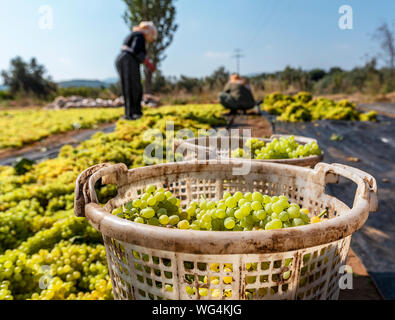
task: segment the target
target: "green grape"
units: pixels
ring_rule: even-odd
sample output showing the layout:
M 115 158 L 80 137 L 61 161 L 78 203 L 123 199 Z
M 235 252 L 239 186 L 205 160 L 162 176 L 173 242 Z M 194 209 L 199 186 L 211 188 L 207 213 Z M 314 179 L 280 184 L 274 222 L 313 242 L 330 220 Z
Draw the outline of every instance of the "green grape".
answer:
M 177 227 L 180 229 L 189 229 L 190 225 L 188 221 L 187 220 L 183 220 L 179 222 L 178 223 Z
M 231 209 L 235 208 L 237 205 L 237 200 L 233 197 L 228 197 L 225 202 L 226 206 Z
M 140 217 L 138 217 L 134 219 L 134 222 L 144 224 L 144 219 Z
M 258 220 L 260 221 L 265 219 L 267 215 L 265 211 L 263 210 L 257 210 L 259 211 L 254 211 L 254 215 L 257 219 Z
M 237 205 L 239 206 L 237 207 L 242 207 L 246 202 L 247 204 L 247 200 L 244 198 L 243 198 L 239 200 Z
M 258 211 L 262 209 L 262 205 L 260 201 L 256 201 L 252 202 L 251 206 L 252 210 Z
M 248 202 L 252 202 L 252 193 L 250 192 L 248 192 L 244 194 L 244 200 L 245 198 Z
M 207 205 L 207 201 L 205 199 L 201 199 L 200 204 L 199 202 L 199 207 L 204 210 L 208 209 Z
M 262 200 L 263 204 L 268 205 L 266 204 L 270 204 L 271 200 L 270 196 L 266 195 L 264 195 Z
M 239 209 L 234 212 L 234 217 L 239 220 L 241 220 L 244 216 L 241 210 L 242 209 Z
M 167 215 L 168 213 L 167 209 L 165 208 L 159 208 L 157 214 L 158 217 L 161 217 L 163 215 Z
M 213 201 L 209 201 L 207 204 L 207 208 L 210 209 L 214 209 L 216 207 L 216 203 Z
M 300 215 L 300 218 L 303 220 L 305 224 L 308 224 L 310 221 L 310 219 L 307 214 L 302 212 Z
M 283 226 L 281 220 L 277 219 L 274 219 L 272 220 L 265 225 L 265 230 L 281 229 Z
M 148 207 L 147 201 L 143 200 L 142 199 L 139 207 L 140 209 L 144 209 Z
M 271 207 L 271 209 L 272 209 L 274 213 L 279 214 L 283 211 L 284 207 L 284 205 L 282 201 L 278 201 L 274 203 L 273 203 Z
M 235 210 L 230 208 L 227 208 L 226 211 L 226 215 L 229 217 L 234 217 Z
M 153 217 L 151 218 L 146 222 L 150 225 L 157 226 L 161 225 L 160 224 L 159 219 L 155 217 Z
M 264 199 L 263 195 L 259 192 L 254 192 L 252 195 L 252 200 L 253 202 L 258 201 L 256 202 L 262 203 Z
M 229 217 L 224 220 L 224 225 L 226 229 L 231 230 L 235 227 L 235 221 L 233 217 Z
M 196 208 L 192 206 L 191 206 L 187 208 L 186 211 L 189 216 L 194 216 L 196 211 Z
M 240 210 L 243 217 L 245 217 L 249 215 L 252 210 L 251 205 L 248 201 L 247 203 L 243 204 L 241 208 L 238 210 Z
M 145 193 L 141 196 L 141 200 L 145 201 L 149 200 L 147 199 L 150 198 L 150 194 L 149 193 Z
M 283 222 L 283 228 L 288 228 L 292 227 L 292 223 L 291 223 L 287 221 Z
M 223 199 L 227 199 L 227 198 L 231 197 L 231 196 L 230 192 L 226 191 L 225 193 L 224 191 L 223 198 Z
M 269 213 L 269 215 L 273 213 L 272 207 L 272 203 L 267 203 L 269 204 L 266 204 L 264 208 L 267 213 L 268 215 Z
M 155 210 L 152 208 L 149 207 L 144 209 L 141 212 L 141 216 L 144 218 L 149 219 L 155 216 Z
M 129 202 L 124 205 L 124 206 L 127 211 L 129 211 L 133 209 L 134 209 L 134 207 L 133 202 Z
M 233 196 L 236 201 L 237 202 L 244 197 L 242 193 L 239 191 L 237 192 L 233 195 Z
M 284 211 L 282 211 L 279 215 L 279 219 L 283 222 L 287 221 L 288 219 L 289 221 L 289 216 L 288 212 Z
M 156 188 L 154 185 L 149 185 L 146 187 L 146 191 L 145 189 L 146 193 L 147 193 L 151 194 L 155 192 Z
M 190 226 L 191 229 L 196 230 L 200 230 L 200 224 L 196 223 L 192 223 Z
M 204 223 L 210 223 L 212 219 L 212 217 L 207 213 L 205 214 L 201 217 L 201 221 Z
M 180 220 L 179 216 L 175 215 L 173 215 L 169 217 L 169 224 L 173 225 L 177 225 Z
M 297 207 L 293 205 L 291 205 L 287 210 L 288 214 L 291 219 L 298 218 L 300 217 L 300 209 Z
M 148 206 L 152 207 L 155 206 L 155 205 L 157 202 L 156 198 L 154 196 L 150 196 L 147 201 Z
M 156 192 L 154 196 L 156 200 L 158 203 L 165 200 L 166 198 L 166 196 L 164 192 Z
M 226 213 L 224 209 L 218 209 L 217 208 L 216 213 L 217 218 L 222 219 L 224 219 L 226 217 Z
M 162 225 L 168 225 L 170 221 L 169 217 L 165 214 L 164 214 L 160 216 L 159 219 L 159 223 Z
M 296 218 L 292 220 L 292 225 L 293 227 L 302 226 L 305 224 L 304 220 L 300 218 Z

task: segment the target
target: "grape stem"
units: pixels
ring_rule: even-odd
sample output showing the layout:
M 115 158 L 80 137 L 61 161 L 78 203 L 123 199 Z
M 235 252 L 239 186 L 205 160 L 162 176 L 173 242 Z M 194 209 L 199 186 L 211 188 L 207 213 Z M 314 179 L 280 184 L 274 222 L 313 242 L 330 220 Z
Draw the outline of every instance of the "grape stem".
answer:
M 321 212 L 321 214 L 317 217 L 322 218 L 327 212 L 326 208 L 325 210 Z

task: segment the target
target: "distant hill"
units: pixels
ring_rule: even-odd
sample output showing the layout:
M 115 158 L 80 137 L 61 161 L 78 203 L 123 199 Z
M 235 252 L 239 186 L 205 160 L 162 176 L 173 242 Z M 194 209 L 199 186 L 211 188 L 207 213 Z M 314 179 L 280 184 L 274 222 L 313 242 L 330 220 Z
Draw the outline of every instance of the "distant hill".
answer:
M 110 85 L 109 83 L 97 80 L 79 80 L 78 79 L 74 80 L 62 81 L 57 83 L 59 87 L 63 88 L 78 87 L 82 87 L 99 88 L 103 87 L 105 88 L 109 86 Z
M 118 82 L 118 78 L 107 78 L 109 79 L 99 80 L 91 80 L 79 79 L 63 81 L 57 82 L 58 86 L 61 88 L 80 87 L 99 88 L 107 88 L 113 84 L 114 84 Z M 7 91 L 8 87 L 4 85 L 0 85 L 0 91 Z

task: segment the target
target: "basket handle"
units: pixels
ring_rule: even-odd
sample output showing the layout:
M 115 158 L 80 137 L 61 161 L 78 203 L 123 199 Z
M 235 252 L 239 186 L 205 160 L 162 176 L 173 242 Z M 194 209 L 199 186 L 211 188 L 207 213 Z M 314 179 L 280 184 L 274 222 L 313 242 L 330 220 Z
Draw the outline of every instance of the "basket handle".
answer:
M 98 203 L 97 195 L 94 187 L 97 181 L 101 178 L 105 178 L 104 183 L 114 183 L 119 184 L 121 175 L 119 173 L 128 171 L 127 165 L 123 164 L 118 164 L 114 165 L 109 163 L 105 163 L 96 165 L 89 168 L 82 172 L 78 177 L 76 181 L 75 191 L 74 208 L 75 215 L 78 217 L 85 217 L 85 206 L 90 203 Z
M 375 178 L 369 174 L 361 170 L 346 165 L 334 163 L 333 164 L 320 163 L 316 165 L 315 170 L 319 172 L 320 176 L 324 179 L 323 184 L 324 185 L 329 182 L 337 182 L 335 178 L 338 176 L 342 176 L 352 181 L 357 184 L 357 189 L 356 194 L 354 200 L 354 207 L 360 196 L 369 203 L 369 212 L 374 212 L 378 210 L 377 184 Z M 334 173 L 335 177 L 332 177 Z

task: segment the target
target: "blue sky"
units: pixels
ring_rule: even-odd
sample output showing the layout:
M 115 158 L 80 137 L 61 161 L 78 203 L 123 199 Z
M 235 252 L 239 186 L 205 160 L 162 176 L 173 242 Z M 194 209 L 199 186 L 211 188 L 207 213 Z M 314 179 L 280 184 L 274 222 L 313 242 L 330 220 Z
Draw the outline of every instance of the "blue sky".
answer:
M 205 76 L 223 64 L 229 71 L 235 71 L 236 65 L 235 60 L 230 57 L 235 48 L 242 48 L 246 57 L 241 60 L 241 72 L 245 74 L 279 70 L 288 65 L 309 69 L 317 67 L 326 68 L 337 66 L 348 69 L 365 62 L 364 54 L 374 55 L 378 50 L 377 44 L 371 40 L 371 35 L 381 22 L 395 22 L 395 0 L 369 1 L 365 0 L 184 0 L 176 0 L 178 29 L 172 44 L 167 51 L 167 59 L 162 63 L 161 68 L 165 75 Z M 0 70 L 7 69 L 11 58 L 18 55 L 26 59 L 34 56 L 47 67 L 49 72 L 56 81 L 78 78 L 91 79 L 104 79 L 116 76 L 114 62 L 122 42 L 129 30 L 121 17 L 125 7 L 121 0 L 0 0 Z M 353 30 L 342 30 L 338 27 L 339 7 L 346 4 L 353 8 Z M 48 4 L 53 11 L 53 27 L 49 30 L 40 29 L 40 18 L 39 7 Z

